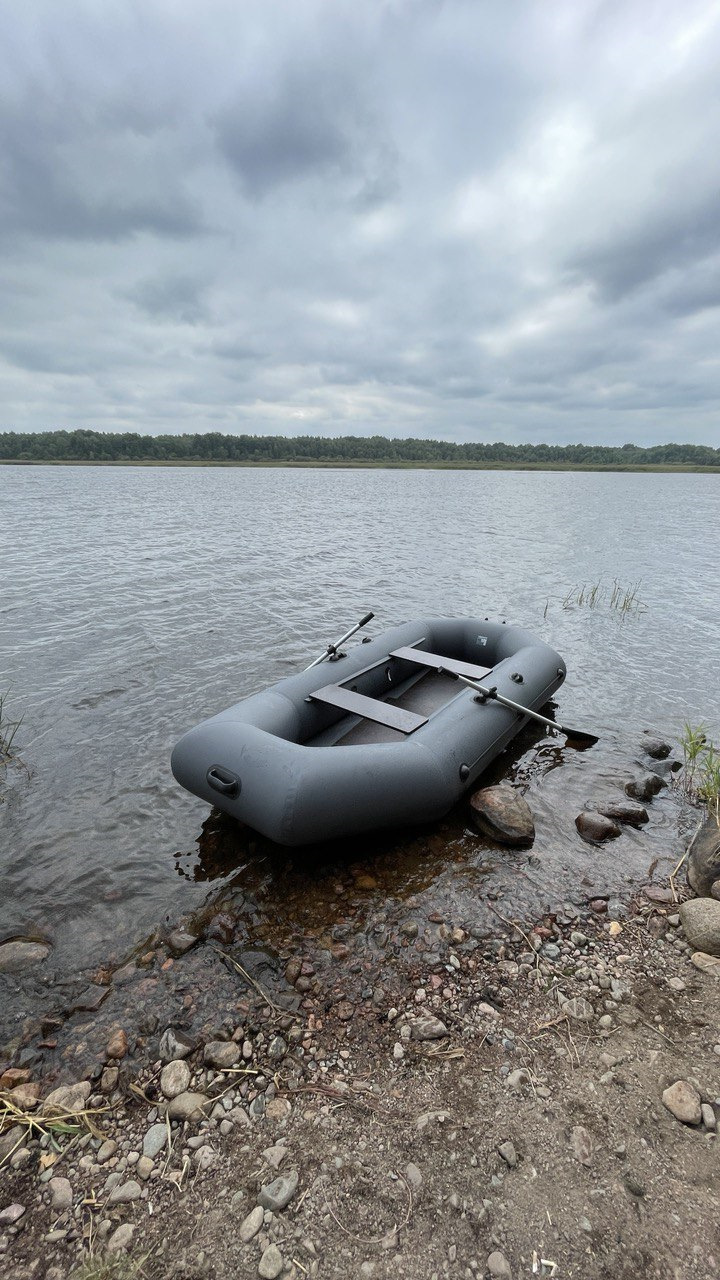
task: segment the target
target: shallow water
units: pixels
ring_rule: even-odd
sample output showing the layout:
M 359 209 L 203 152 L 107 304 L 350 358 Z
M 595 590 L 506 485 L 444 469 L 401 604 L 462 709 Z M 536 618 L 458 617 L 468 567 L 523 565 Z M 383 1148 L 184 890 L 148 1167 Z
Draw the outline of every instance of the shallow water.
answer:
M 585 891 L 642 879 L 651 854 L 671 851 L 683 836 L 669 792 L 654 802 L 652 827 L 598 851 L 579 840 L 574 815 L 599 790 L 616 790 L 632 772 L 644 727 L 676 739 L 685 721 L 703 721 L 720 738 L 720 599 L 716 583 L 720 503 L 719 477 L 690 475 L 486 472 L 0 467 L 0 512 L 7 535 L 0 570 L 0 689 L 12 689 L 11 706 L 24 720 L 16 741 L 23 764 L 8 771 L 0 813 L 2 877 L 0 937 L 41 936 L 53 943 L 52 971 L 61 978 L 112 954 L 120 958 L 155 923 L 197 909 L 209 893 L 239 874 L 257 889 L 279 930 L 322 915 L 328 867 L 347 857 L 373 860 L 378 903 L 421 893 L 454 901 L 456 913 L 471 914 L 490 872 L 499 877 L 514 909 L 531 912 L 550 897 L 570 897 L 587 878 Z M 202 831 L 208 808 L 176 786 L 169 769 L 170 749 L 183 730 L 242 696 L 298 669 L 369 608 L 378 615 L 372 632 L 420 614 L 487 614 L 525 625 L 560 650 L 568 664 L 568 679 L 557 695 L 558 719 L 600 733 L 599 746 L 581 755 L 540 733 L 526 734 L 500 766 L 523 782 L 539 831 L 531 855 L 515 861 L 468 834 L 461 812 L 434 831 L 365 839 L 348 851 L 324 851 L 312 862 L 226 839 L 219 867 L 204 851 Z M 596 608 L 561 604 L 572 588 L 601 582 L 609 589 Z M 640 606 L 623 615 L 607 603 L 614 578 L 625 588 L 637 583 Z

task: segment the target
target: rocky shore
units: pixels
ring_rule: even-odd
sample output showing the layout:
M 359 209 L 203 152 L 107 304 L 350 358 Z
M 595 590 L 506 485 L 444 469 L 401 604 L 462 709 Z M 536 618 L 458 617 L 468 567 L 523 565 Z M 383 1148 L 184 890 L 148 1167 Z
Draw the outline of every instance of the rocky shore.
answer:
M 308 938 L 289 949 L 276 981 L 258 958 L 234 953 L 228 912 L 215 914 L 202 935 L 181 926 L 115 974 L 112 1000 L 106 974 L 77 998 L 70 1017 L 27 1029 L 0 1073 L 0 1269 L 7 1280 L 96 1280 L 137 1275 L 156 1280 L 244 1277 L 454 1278 L 595 1277 L 702 1280 L 720 1276 L 720 1234 L 717 1221 L 717 1123 L 720 1111 L 720 904 L 714 897 L 718 830 L 708 823 L 690 850 L 690 881 L 708 894 L 696 898 L 681 874 L 650 881 L 631 898 L 593 897 L 527 921 L 507 914 L 501 901 L 488 902 L 494 928 L 481 930 L 440 912 L 379 919 L 371 926 L 377 954 L 357 960 L 341 927 L 321 955 Z M 527 816 L 516 804 L 511 815 L 516 846 L 528 843 Z M 629 799 L 624 814 L 596 814 L 618 824 L 640 820 Z

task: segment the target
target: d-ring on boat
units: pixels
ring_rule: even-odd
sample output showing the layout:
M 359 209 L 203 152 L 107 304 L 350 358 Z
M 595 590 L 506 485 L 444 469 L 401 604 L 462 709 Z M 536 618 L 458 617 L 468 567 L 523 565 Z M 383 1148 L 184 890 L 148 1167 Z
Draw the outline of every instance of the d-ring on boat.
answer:
M 295 846 L 376 829 L 435 820 L 446 813 L 531 717 L 548 723 L 538 712 L 565 679 L 565 665 L 558 653 L 520 627 L 474 618 L 417 620 L 392 629 L 344 654 L 339 647 L 372 617 L 371 613 L 305 670 L 243 700 L 191 729 L 174 748 L 171 764 L 175 778 L 186 788 L 279 844 Z M 334 681 L 323 680 L 316 666 L 324 657 L 331 659 Z

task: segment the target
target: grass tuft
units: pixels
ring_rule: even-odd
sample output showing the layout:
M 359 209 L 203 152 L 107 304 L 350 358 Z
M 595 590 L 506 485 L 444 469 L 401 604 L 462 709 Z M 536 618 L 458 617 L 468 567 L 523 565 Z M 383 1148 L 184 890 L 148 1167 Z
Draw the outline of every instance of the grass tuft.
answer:
M 4 764 L 13 757 L 13 742 L 17 732 L 22 723 L 22 717 L 18 720 L 10 720 L 7 711 L 7 704 L 9 693 L 0 693 L 0 764 Z
M 583 607 L 594 609 L 605 606 L 623 618 L 630 614 L 644 611 L 645 606 L 640 599 L 639 594 L 641 585 L 640 581 L 624 586 L 615 578 L 609 587 L 601 581 L 593 584 L 584 584 L 573 586 L 560 601 L 562 608 L 566 610 Z M 551 602 L 548 597 L 543 616 L 547 617 Z
M 693 726 L 686 722 L 683 728 L 683 733 L 680 742 L 683 751 L 684 763 L 682 783 L 685 794 L 688 798 L 698 800 L 706 806 L 708 814 L 720 825 L 720 752 L 713 742 L 708 739 L 706 725 Z

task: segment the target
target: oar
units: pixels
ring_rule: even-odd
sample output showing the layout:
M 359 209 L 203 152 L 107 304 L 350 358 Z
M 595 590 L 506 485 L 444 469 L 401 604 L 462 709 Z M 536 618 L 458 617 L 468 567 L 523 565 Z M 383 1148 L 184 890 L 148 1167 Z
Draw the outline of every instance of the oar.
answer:
M 342 645 L 358 631 L 365 626 L 374 618 L 374 612 L 369 612 L 356 624 L 350 629 L 334 644 L 328 644 L 324 652 L 306 667 L 305 670 L 311 669 L 325 660 L 336 656 L 340 656 L 339 651 Z
M 567 727 L 551 720 L 498 693 L 496 687 L 488 687 L 459 674 L 458 679 L 465 684 L 474 689 L 483 697 L 477 701 L 493 700 L 541 724 L 547 730 L 556 730 L 575 740 L 580 744 L 591 746 L 599 741 L 598 737 L 579 730 Z

